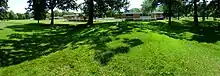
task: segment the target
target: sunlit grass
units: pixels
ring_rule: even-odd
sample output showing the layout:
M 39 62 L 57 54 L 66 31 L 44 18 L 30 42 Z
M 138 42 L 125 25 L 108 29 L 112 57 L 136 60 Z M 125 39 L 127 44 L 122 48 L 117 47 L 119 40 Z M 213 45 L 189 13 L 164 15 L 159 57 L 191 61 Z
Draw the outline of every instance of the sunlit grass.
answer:
M 206 38 L 207 34 L 203 33 L 206 40 L 202 41 L 194 37 L 201 34 L 181 26 L 185 24 L 184 21 L 175 21 L 180 25 L 174 25 L 170 28 L 165 21 L 143 22 L 126 22 L 101 24 L 97 24 L 91 27 L 87 28 L 79 27 L 76 29 L 70 27 L 66 28 L 59 27 L 51 29 L 51 27 L 32 26 L 35 28 L 32 28 L 31 24 L 26 30 L 22 30 L 16 31 L 17 27 L 13 28 L 8 26 L 18 25 L 23 27 L 24 29 L 23 25 L 35 22 L 37 21 L 31 21 L 26 20 L 22 21 L 17 21 L 3 22 L 0 26 L 5 26 L 0 28 L 0 35 L 2 40 L 0 40 L 0 45 L 8 39 L 12 34 L 19 33 L 18 35 L 25 36 L 21 38 L 15 37 L 13 38 L 20 40 L 20 41 L 8 42 L 14 44 L 17 42 L 18 45 L 11 45 L 10 47 L 14 47 L 13 52 L 0 52 L 1 53 L 13 55 L 17 55 L 20 60 L 27 58 L 26 60 L 17 64 L 12 65 L 10 64 L 0 68 L 0 76 L 59 76 L 78 75 L 82 76 L 93 75 L 105 75 L 109 76 L 116 75 L 132 76 L 133 75 L 138 76 L 173 75 L 189 76 L 194 75 L 199 76 L 203 75 L 208 76 L 218 76 L 220 73 L 220 46 L 219 42 L 220 40 L 207 37 Z M 64 22 L 60 21 L 56 24 L 74 24 L 74 22 Z M 30 44 L 26 46 L 19 48 L 19 44 Z M 39 54 L 42 52 L 47 52 L 51 52 L 48 54 Z M 15 52 L 20 50 L 21 54 Z M 35 57 L 28 60 L 28 57 Z M 27 32 L 32 32 L 27 35 L 26 37 Z M 6 47 L 0 47 L 1 50 Z M 46 24 L 50 21 L 45 21 Z M 35 54 L 41 57 L 34 56 Z M 214 34 L 209 36 L 215 36 Z M 31 54 L 33 56 L 28 56 Z M 29 53 L 25 53 L 28 51 Z

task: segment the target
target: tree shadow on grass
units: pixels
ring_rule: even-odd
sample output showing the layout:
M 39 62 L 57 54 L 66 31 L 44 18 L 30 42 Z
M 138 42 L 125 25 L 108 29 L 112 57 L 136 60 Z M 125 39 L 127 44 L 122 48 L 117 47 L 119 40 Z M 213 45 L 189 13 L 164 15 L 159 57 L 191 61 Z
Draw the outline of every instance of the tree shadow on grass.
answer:
M 79 46 L 84 44 L 88 44 L 92 45 L 92 50 L 93 48 L 96 52 L 96 60 L 100 61 L 101 64 L 106 64 L 115 54 L 124 53 L 128 52 L 129 48 L 134 47 L 134 45 L 130 46 L 122 46 L 114 48 L 110 48 L 105 44 L 112 41 L 112 40 L 113 39 L 109 37 L 115 37 L 122 34 L 126 34 L 132 32 L 133 26 L 128 24 L 127 22 L 121 22 L 117 23 L 113 22 L 115 23 L 101 23 L 88 27 L 89 26 L 83 24 L 75 26 L 66 24 L 59 24 L 51 26 L 46 24 L 34 24 L 16 25 L 5 27 L 11 29 L 17 32 L 22 32 L 20 33 L 15 33 L 8 35 L 9 39 L 6 39 L 0 40 L 0 67 L 4 67 L 12 65 L 14 65 L 41 57 L 57 51 L 60 51 L 64 49 L 69 47 L 68 44 L 70 44 L 73 49 L 78 47 Z M 140 40 L 133 40 L 135 41 L 139 41 L 140 44 Z M 26 32 L 30 32 L 32 33 L 24 33 Z M 79 43 L 83 41 L 85 42 L 83 43 Z M 108 51 L 112 53 L 110 53 L 106 52 Z M 39 31 L 37 32 L 33 32 L 34 31 Z
M 50 29 L 52 28 L 48 26 L 52 26 L 48 24 L 43 24 L 33 23 L 29 23 L 31 24 L 19 25 L 8 26 L 5 28 L 9 28 L 14 30 L 18 32 L 28 32 L 37 31 L 41 31 L 46 29 Z
M 130 39 L 124 38 L 122 42 L 125 44 L 127 44 L 127 46 L 121 46 L 114 48 L 108 48 L 110 47 L 106 46 L 106 42 L 105 41 L 97 42 L 99 43 L 92 47 L 93 49 L 98 50 L 94 53 L 96 53 L 95 59 L 99 61 L 102 65 L 106 65 L 111 59 L 114 55 L 118 54 L 125 53 L 129 52 L 129 49 L 136 46 L 143 44 L 143 42 L 139 39 Z
M 220 40 L 220 36 L 219 27 L 220 23 L 218 22 L 210 21 L 200 22 L 200 27 L 192 27 L 193 21 L 187 21 L 177 22 L 173 21 L 171 26 L 164 22 L 153 21 L 148 23 L 149 24 L 144 24 L 136 22 L 135 23 L 125 22 L 100 23 L 99 23 L 89 27 L 83 24 L 74 26 L 75 25 L 63 24 L 59 24 L 52 26 L 45 24 L 34 24 L 16 25 L 5 27 L 13 30 L 17 32 L 12 34 L 8 35 L 9 39 L 0 40 L 0 67 L 4 67 L 21 63 L 25 61 L 32 60 L 49 54 L 54 52 L 59 51 L 69 47 L 68 44 L 71 44 L 71 47 L 74 49 L 82 45 L 91 45 L 91 49 L 95 50 L 95 60 L 99 61 L 101 65 L 106 65 L 110 61 L 114 55 L 123 53 L 127 53 L 131 48 L 143 44 L 142 40 L 136 39 L 123 39 L 122 43 L 126 44 L 128 46 L 120 46 L 112 48 L 107 45 L 107 43 L 111 42 L 115 39 L 116 41 L 121 39 L 116 37 L 123 34 L 128 34 L 134 31 L 134 29 L 139 29 L 139 32 L 147 33 L 142 30 L 150 29 L 158 33 L 164 34 L 170 37 L 178 39 L 187 39 L 181 36 L 186 32 L 195 33 L 191 38 L 186 40 L 194 40 L 200 42 L 214 43 Z
M 161 25 L 158 27 L 153 27 L 153 29 L 150 29 L 156 31 L 162 34 L 164 34 L 170 37 L 178 39 L 186 39 L 192 41 L 205 42 L 210 43 L 214 43 L 220 40 L 220 22 L 213 21 L 209 21 L 199 22 L 199 25 L 201 26 L 193 26 L 193 21 L 185 20 L 181 21 L 183 22 L 178 22 L 172 21 L 172 25 L 170 26 L 168 26 L 168 24 L 164 22 L 159 22 L 149 23 L 150 26 L 156 26 Z M 185 38 L 184 35 L 187 32 L 193 33 L 193 36 L 190 38 Z

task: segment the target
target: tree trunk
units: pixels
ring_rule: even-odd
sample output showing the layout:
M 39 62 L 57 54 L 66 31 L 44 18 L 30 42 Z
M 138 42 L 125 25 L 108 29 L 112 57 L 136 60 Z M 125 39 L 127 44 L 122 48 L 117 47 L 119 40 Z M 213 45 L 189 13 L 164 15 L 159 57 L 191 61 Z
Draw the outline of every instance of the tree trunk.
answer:
M 173 1 L 169 0 L 169 7 L 168 5 L 169 13 L 169 22 L 168 23 L 170 27 L 171 25 L 171 21 L 172 9 L 171 11 L 172 3 L 171 2 Z
M 40 23 L 38 18 L 38 25 Z
M 94 9 L 93 10 L 94 5 L 93 0 L 89 0 L 89 5 L 88 3 L 89 11 L 89 18 L 87 23 L 88 25 L 92 25 L 93 23 L 93 17 L 94 13 L 93 15 Z
M 203 0 L 203 7 L 202 16 L 203 14 L 202 20 L 205 21 L 205 15 L 206 17 L 205 13 L 206 5 L 206 0 Z
M 199 26 L 198 21 L 198 15 L 197 10 L 198 12 L 197 0 L 194 0 L 194 22 L 195 26 Z
M 177 18 L 179 21 L 180 19 L 179 14 Z
M 53 25 L 54 23 L 54 12 L 52 8 L 51 11 L 51 23 L 49 24 Z
M 179 21 L 180 17 L 180 13 L 179 15 L 180 10 L 180 6 L 178 9 L 177 18 Z

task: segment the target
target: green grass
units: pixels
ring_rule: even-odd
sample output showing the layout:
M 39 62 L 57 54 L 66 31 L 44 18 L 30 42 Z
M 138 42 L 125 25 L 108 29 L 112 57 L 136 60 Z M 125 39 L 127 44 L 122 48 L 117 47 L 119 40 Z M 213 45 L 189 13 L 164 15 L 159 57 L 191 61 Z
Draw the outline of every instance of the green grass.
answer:
M 22 21 L 15 21 L 1 22 L 0 27 L 0 50 L 1 61 L 0 76 L 61 76 L 78 75 L 82 76 L 93 75 L 95 76 L 100 75 L 111 76 L 126 75 L 130 76 L 135 75 L 148 76 L 174 76 L 186 76 L 190 75 L 203 76 L 218 76 L 220 73 L 220 39 L 219 32 L 217 28 L 220 22 L 212 21 L 200 22 L 201 27 L 196 28 L 190 25 L 193 24 L 191 20 L 184 19 L 180 21 L 173 21 L 172 26 L 168 26 L 166 21 L 142 22 L 126 22 L 96 23 L 95 25 L 88 27 L 81 25 L 73 26 L 78 23 L 70 22 L 66 23 L 59 20 L 56 26 L 50 26 L 46 24 L 32 24 L 36 21 L 30 21 L 26 20 Z M 43 23 L 47 23 L 49 21 L 43 21 Z

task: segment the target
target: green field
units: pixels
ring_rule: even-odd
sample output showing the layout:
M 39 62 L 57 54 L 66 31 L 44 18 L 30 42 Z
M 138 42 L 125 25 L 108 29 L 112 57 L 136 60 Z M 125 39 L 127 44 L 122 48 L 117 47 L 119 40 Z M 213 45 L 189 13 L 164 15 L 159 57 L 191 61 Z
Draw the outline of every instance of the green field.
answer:
M 83 24 L 84 23 L 56 21 L 56 25 L 50 26 L 48 21 L 42 21 L 42 24 L 36 24 L 36 21 L 30 21 L 26 20 L 20 21 L 12 21 L 0 22 L 0 55 L 1 59 L 0 72 L 0 76 L 69 76 L 74 75 L 85 76 L 89 75 L 96 76 L 149 76 L 175 76 L 216 76 L 220 75 L 220 33 L 219 28 L 220 22 L 216 21 L 210 21 L 200 22 L 200 27 L 193 27 L 193 21 L 191 20 L 183 19 L 179 21 L 175 20 L 172 22 L 172 26 L 168 26 L 167 21 L 137 22 L 112 22 L 104 23 L 100 22 L 88 27 Z

